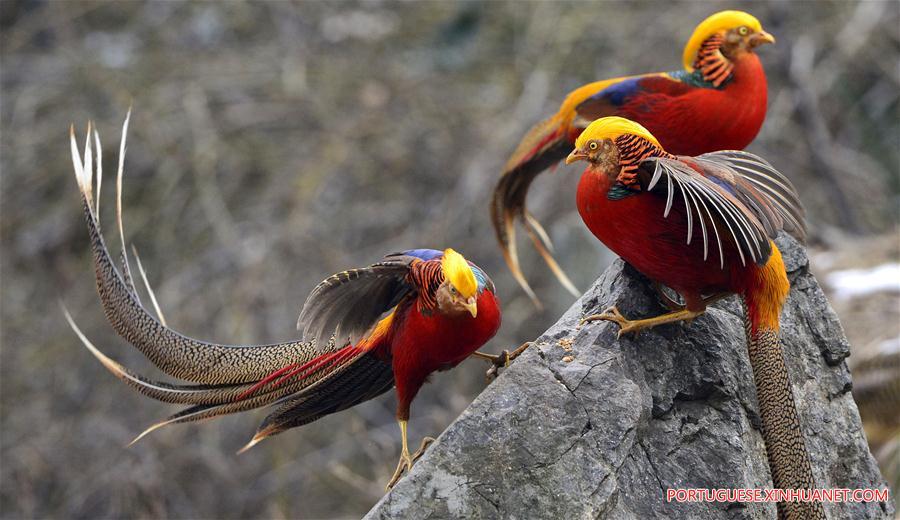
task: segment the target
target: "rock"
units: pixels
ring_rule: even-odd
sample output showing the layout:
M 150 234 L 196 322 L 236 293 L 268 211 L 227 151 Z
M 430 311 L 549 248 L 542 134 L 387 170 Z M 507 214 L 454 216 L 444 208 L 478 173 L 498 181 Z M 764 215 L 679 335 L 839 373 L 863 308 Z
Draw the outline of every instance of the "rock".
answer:
M 772 488 L 760 431 L 754 383 L 747 355 L 740 302 L 735 296 L 721 301 L 690 325 L 672 324 L 617 340 L 615 325 L 602 321 L 578 327 L 579 318 L 615 303 L 627 317 L 654 316 L 664 311 L 646 278 L 618 259 L 552 328 L 547 331 L 470 405 L 417 463 L 411 472 L 368 513 L 368 519 L 395 518 L 775 518 L 774 503 L 666 502 L 666 490 L 677 488 Z M 793 286 L 782 317 L 782 336 L 791 379 L 819 488 L 887 488 L 868 448 L 851 390 L 851 379 L 845 360 L 851 351 L 837 318 L 808 268 L 805 252 L 795 241 L 784 237 L 779 240 Z M 889 502 L 825 504 L 830 518 L 893 518 L 895 505 Z

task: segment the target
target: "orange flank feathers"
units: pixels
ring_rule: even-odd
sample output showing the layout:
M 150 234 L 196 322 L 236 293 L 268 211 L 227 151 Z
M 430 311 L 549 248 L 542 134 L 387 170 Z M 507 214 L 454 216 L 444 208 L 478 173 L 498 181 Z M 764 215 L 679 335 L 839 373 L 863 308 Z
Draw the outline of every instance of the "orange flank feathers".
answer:
M 748 316 L 753 333 L 762 330 L 771 330 L 776 332 L 780 330 L 780 313 L 790 288 L 781 253 L 774 243 L 771 243 L 771 254 L 764 266 L 754 266 L 747 278 L 747 287 L 744 292 Z

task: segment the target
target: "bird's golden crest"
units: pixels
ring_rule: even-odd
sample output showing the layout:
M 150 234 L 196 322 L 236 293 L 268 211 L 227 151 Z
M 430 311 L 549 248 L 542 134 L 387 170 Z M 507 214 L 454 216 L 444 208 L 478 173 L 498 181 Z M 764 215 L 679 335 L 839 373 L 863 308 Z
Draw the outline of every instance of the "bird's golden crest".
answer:
M 594 121 L 581 133 L 576 142 L 575 149 L 581 149 L 589 141 L 593 140 L 614 139 L 625 134 L 629 134 L 644 138 L 661 149 L 662 148 L 658 141 L 646 128 L 639 124 L 628 119 L 616 116 L 610 116 L 598 119 Z
M 463 298 L 469 298 L 476 295 L 478 285 L 473 272 L 467 261 L 461 254 L 450 248 L 444 251 L 441 263 L 444 276 Z
M 702 43 L 715 34 L 743 26 L 747 27 L 754 32 L 762 32 L 762 26 L 758 19 L 746 12 L 733 10 L 726 10 L 711 15 L 697 26 L 685 47 L 683 55 L 683 64 L 685 69 L 692 73 L 694 69 L 693 64 Z

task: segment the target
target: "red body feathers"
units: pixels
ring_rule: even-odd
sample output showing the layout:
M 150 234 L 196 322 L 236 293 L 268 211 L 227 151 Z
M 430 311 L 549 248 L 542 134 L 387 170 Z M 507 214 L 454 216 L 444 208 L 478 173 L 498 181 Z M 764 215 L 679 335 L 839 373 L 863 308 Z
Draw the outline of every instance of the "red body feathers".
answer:
M 410 404 L 428 376 L 433 372 L 453 368 L 492 338 L 499 328 L 501 320 L 500 302 L 492 291 L 486 290 L 477 297 L 478 313 L 476 317 L 465 315 L 451 317 L 421 311 L 419 305 L 412 303 L 396 310 L 391 328 L 387 330 L 376 351 L 380 355 L 389 355 L 392 364 L 398 401 L 397 417 L 402 420 L 408 419 Z
M 743 149 L 755 138 L 764 120 L 767 106 L 767 81 L 761 62 L 755 53 L 745 53 L 734 64 L 733 77 L 722 89 L 687 87 L 681 92 L 672 92 L 677 88 L 670 80 L 657 77 L 649 77 L 642 80 L 650 86 L 646 92 L 638 93 L 614 114 L 636 121 L 648 129 L 670 153 L 681 155 L 697 155 L 718 150 Z

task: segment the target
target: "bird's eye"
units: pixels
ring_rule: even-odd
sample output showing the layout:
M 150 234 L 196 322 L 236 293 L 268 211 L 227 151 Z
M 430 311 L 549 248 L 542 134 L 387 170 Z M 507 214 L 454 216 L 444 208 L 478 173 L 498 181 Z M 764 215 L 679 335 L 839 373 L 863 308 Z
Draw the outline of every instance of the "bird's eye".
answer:
M 593 151 L 597 150 L 598 148 L 598 143 L 595 141 L 593 141 L 589 143 L 589 149 Z
M 450 288 L 451 295 L 452 294 L 457 294 L 457 291 L 455 287 L 451 285 Z
M 738 28 L 738 33 L 742 36 L 746 36 L 749 32 L 749 31 L 748 27 L 744 26 L 742 26 Z

